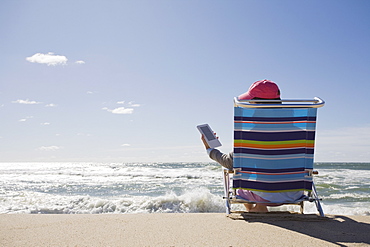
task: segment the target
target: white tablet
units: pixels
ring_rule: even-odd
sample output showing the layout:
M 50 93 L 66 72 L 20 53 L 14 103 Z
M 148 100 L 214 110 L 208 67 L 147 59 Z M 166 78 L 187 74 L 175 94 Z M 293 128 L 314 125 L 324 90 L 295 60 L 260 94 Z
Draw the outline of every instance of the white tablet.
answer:
M 198 125 L 197 127 L 200 132 L 200 133 L 204 135 L 205 139 L 210 147 L 211 148 L 213 148 L 218 147 L 222 145 L 218 139 L 216 137 L 213 131 L 208 124 L 201 124 L 203 125 Z

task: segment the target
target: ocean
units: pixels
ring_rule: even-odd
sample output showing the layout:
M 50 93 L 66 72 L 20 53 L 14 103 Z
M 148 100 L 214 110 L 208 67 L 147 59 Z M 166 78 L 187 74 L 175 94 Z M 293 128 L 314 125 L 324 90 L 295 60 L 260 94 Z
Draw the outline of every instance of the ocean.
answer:
M 71 162 L 57 163 L 30 163 L 0 163 L 0 213 L 5 214 L 23 213 L 30 214 L 94 214 L 115 213 L 119 214 L 130 213 L 186 213 L 225 212 L 225 204 L 223 198 L 223 189 L 222 168 L 216 163 L 75 163 Z M 370 163 L 316 163 L 315 168 L 320 172 L 314 179 L 325 214 L 356 215 L 370 215 Z M 317 213 L 314 203 L 305 202 L 305 213 Z M 270 208 L 272 210 L 292 210 L 299 211 L 298 206 L 286 206 Z M 237 205 L 234 209 L 238 210 L 243 205 Z

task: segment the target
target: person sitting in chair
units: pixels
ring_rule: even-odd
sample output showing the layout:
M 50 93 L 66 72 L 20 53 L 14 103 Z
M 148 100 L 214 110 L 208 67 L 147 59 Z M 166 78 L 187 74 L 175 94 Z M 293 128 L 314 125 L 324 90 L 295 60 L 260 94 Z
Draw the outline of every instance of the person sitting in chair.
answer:
M 243 198 L 251 201 L 260 202 L 262 203 L 250 204 L 244 204 L 248 212 L 268 212 L 267 206 L 280 206 L 271 202 L 270 204 L 267 202 L 276 201 L 293 201 L 299 198 L 303 195 L 303 191 L 291 192 L 286 192 L 272 193 L 253 191 L 238 189 L 237 194 Z M 256 82 L 252 84 L 247 92 L 243 94 L 238 97 L 239 100 L 267 99 L 274 100 L 280 100 L 280 90 L 277 84 L 269 80 L 262 80 Z M 210 148 L 203 136 L 200 138 L 203 142 L 208 154 L 210 158 L 229 170 L 233 170 L 233 152 L 228 153 L 230 154 L 225 154 L 218 150 L 219 149 Z

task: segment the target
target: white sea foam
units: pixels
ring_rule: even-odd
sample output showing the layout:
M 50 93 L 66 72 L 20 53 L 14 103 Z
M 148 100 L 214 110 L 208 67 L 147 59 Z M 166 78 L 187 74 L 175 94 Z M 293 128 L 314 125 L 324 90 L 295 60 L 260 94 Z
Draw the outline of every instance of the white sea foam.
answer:
M 222 199 L 223 187 L 221 168 L 216 164 L 111 164 L 89 163 L 0 163 L 0 213 L 83 214 L 118 213 L 185 213 L 208 212 L 225 212 L 224 200 Z M 322 204 L 325 214 L 360 215 L 369 215 L 370 201 L 370 191 L 368 178 L 370 174 L 370 170 L 332 169 L 325 168 L 316 179 L 319 196 L 323 199 Z M 314 203 L 305 203 L 305 213 L 317 213 Z M 290 210 L 299 211 L 298 207 L 289 205 L 270 209 L 274 210 Z M 243 206 L 239 205 L 233 209 L 242 210 Z
M 24 193 L 16 195 L 1 200 L 0 213 L 10 213 L 55 214 L 89 214 L 112 213 L 186 213 L 209 212 L 224 212 L 224 203 L 220 196 L 213 195 L 207 188 L 200 188 L 192 191 L 186 191 L 182 194 L 178 195 L 172 192 L 162 196 L 153 197 L 145 196 L 140 196 L 121 198 L 103 199 L 103 198 L 84 196 L 75 196 L 69 197 L 57 195 L 49 195 L 44 193 L 34 192 Z

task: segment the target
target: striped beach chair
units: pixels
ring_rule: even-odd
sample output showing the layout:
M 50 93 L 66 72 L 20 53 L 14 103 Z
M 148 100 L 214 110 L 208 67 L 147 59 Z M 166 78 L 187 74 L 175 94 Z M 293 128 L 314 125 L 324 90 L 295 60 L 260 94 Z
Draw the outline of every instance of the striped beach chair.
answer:
M 314 202 L 320 215 L 324 216 L 313 180 L 314 150 L 317 108 L 322 107 L 325 102 L 319 98 L 311 100 L 268 100 L 268 105 L 265 100 L 254 100 L 240 101 L 235 97 L 234 102 L 234 150 L 233 171 L 224 170 L 226 209 L 229 215 L 231 211 L 231 204 L 238 203 L 257 203 L 253 201 L 247 201 L 236 194 L 237 189 L 270 193 L 283 192 L 304 191 L 303 196 L 294 201 L 269 201 L 269 204 L 299 204 L 302 214 L 304 201 Z

